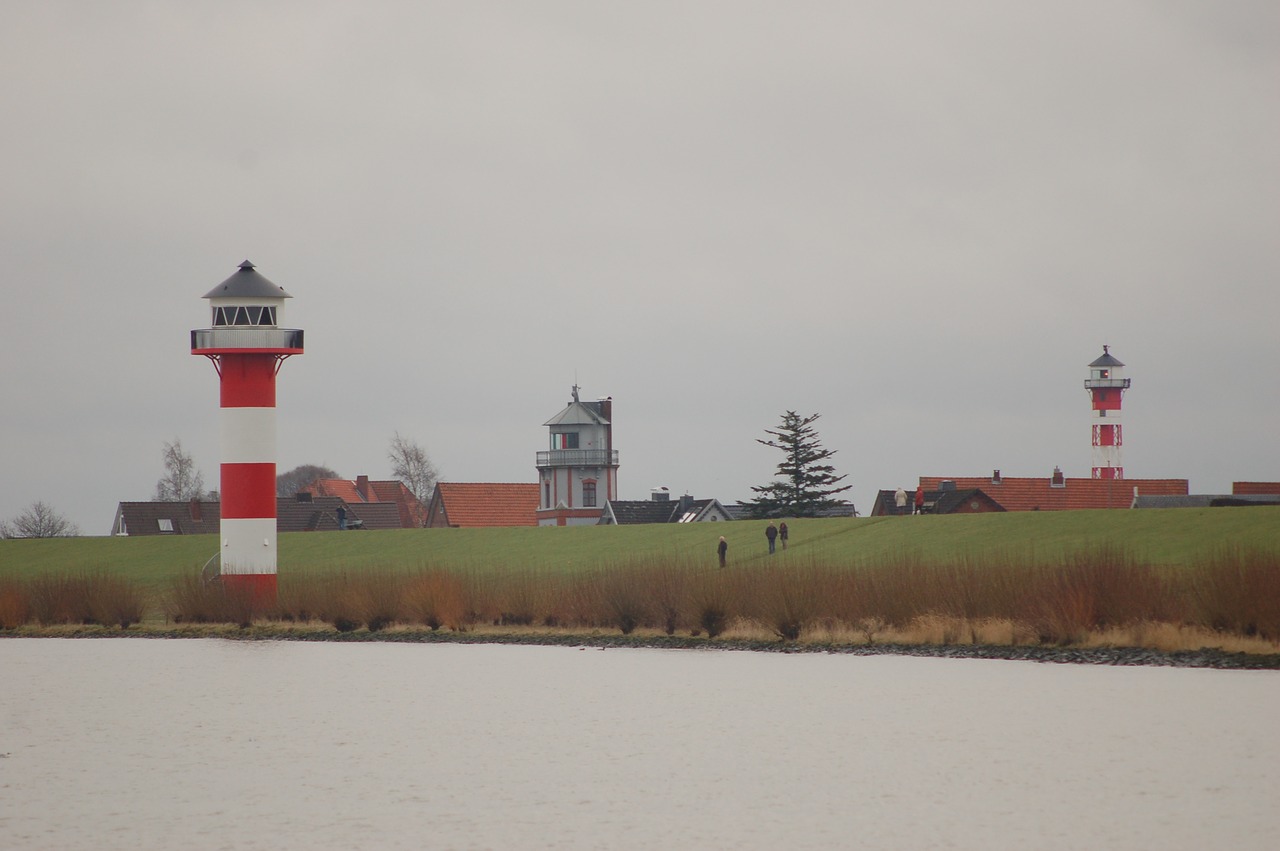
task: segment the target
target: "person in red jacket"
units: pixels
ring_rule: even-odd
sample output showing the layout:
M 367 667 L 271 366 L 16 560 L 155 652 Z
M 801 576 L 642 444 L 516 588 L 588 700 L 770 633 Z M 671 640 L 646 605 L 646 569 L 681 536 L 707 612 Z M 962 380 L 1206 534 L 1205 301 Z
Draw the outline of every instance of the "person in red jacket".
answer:
M 918 486 L 915 495 L 914 503 L 915 509 L 915 514 L 922 514 L 923 512 L 925 498 L 923 485 L 922 484 Z

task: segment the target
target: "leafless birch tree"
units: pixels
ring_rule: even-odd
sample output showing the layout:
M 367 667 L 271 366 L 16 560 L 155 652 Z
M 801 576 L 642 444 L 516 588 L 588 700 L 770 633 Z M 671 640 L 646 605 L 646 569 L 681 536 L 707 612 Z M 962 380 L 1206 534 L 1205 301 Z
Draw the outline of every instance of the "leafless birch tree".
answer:
M 163 457 L 165 475 L 157 482 L 154 500 L 159 501 L 183 501 L 202 498 L 205 494 L 202 474 L 196 469 L 192 456 L 184 452 L 179 439 L 175 439 L 172 443 L 164 442 Z
M 425 506 L 428 502 L 438 477 L 438 471 L 431 462 L 424 449 L 413 440 L 403 437 L 396 432 L 390 444 L 388 456 L 392 466 L 392 476 L 405 484 Z

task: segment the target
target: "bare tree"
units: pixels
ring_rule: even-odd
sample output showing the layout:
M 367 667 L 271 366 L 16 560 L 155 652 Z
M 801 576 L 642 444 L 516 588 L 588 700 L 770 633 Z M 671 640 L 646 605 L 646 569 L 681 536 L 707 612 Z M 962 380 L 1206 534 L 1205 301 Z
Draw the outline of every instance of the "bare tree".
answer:
M 199 499 L 204 496 L 204 484 L 202 475 L 196 468 L 192 456 L 184 452 L 179 439 L 175 439 L 172 443 L 164 442 L 163 460 L 166 473 L 156 484 L 155 501 L 185 501 L 193 499 Z
M 425 505 L 428 501 L 438 477 L 438 471 L 430 461 L 425 451 L 415 441 L 401 436 L 396 432 L 390 444 L 388 456 L 392 466 L 392 475 L 404 483 L 413 494 Z
M 338 473 L 331 469 L 321 465 L 305 464 L 277 476 L 277 496 L 286 497 L 292 497 L 301 489 L 319 479 L 334 479 L 341 478 Z
M 0 538 L 41 538 L 74 537 L 81 535 L 79 527 L 49 505 L 41 501 L 37 501 L 11 521 L 0 522 Z

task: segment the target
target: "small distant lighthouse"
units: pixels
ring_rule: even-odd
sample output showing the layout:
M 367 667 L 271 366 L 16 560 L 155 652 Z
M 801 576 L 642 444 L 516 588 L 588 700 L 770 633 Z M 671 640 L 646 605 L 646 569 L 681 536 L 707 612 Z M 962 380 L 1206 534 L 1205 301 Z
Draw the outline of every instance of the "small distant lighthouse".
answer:
M 1104 353 L 1089 365 L 1090 377 L 1083 384 L 1091 396 L 1093 421 L 1092 434 L 1093 457 L 1092 478 L 1097 479 L 1124 479 L 1121 457 L 1122 438 L 1121 409 L 1123 393 L 1130 385 L 1130 379 L 1121 377 L 1125 365 L 1109 353 L 1109 346 L 1104 345 Z
M 191 331 L 191 353 L 210 358 L 220 378 L 220 426 L 221 574 L 225 589 L 246 593 L 258 603 L 274 603 L 277 584 L 276 457 L 275 378 L 285 358 L 303 353 L 303 330 L 279 328 L 287 292 L 258 273 L 247 259 L 238 271 L 204 296 L 211 304 L 212 328 Z

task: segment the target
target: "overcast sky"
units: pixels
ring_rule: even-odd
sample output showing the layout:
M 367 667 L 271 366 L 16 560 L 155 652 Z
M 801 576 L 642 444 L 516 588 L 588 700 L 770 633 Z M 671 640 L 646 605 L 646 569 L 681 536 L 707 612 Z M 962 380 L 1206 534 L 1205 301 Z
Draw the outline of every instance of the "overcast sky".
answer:
M 117 502 L 152 498 L 165 440 L 181 439 L 213 488 L 218 484 L 217 376 L 206 359 L 189 354 L 189 330 L 211 324 L 204 294 L 247 260 L 290 293 L 284 324 L 306 330 L 306 354 L 285 363 L 278 384 L 280 472 L 311 462 L 348 476 L 388 477 L 387 444 L 395 431 L 420 442 L 449 481 L 536 481 L 534 457 L 576 380 L 585 399 L 612 395 L 622 498 L 646 498 L 654 485 L 733 502 L 771 479 L 780 455 L 754 442 L 788 410 L 821 414 L 818 431 L 862 512 L 878 488 L 912 487 L 919 475 L 1089 475 L 1091 458 L 1087 365 L 1109 344 L 1133 381 L 1124 403 L 1126 477 L 1189 477 L 1193 493 L 1229 492 L 1232 480 L 1280 480 L 1280 3 L 1262 2 L 493 2 L 50 2 L 9 4 L 0 33 L 0 246 L 6 307 L 0 313 L 0 518 L 11 518 L 37 499 L 52 503 L 90 534 L 107 534 Z

